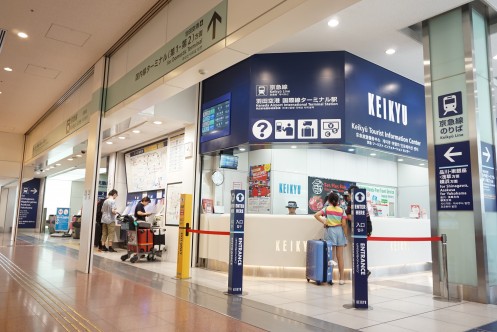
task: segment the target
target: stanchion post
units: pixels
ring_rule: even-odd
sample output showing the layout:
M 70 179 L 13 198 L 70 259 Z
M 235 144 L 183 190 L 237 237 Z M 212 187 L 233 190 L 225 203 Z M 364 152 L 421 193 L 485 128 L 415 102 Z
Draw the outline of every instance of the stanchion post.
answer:
M 449 301 L 450 300 L 449 291 L 448 268 L 447 255 L 447 238 L 446 234 L 442 234 L 441 236 L 442 240 L 442 259 L 443 279 L 444 285 L 447 297 L 447 301 Z
M 177 267 L 176 278 L 181 279 L 186 279 L 190 277 L 190 266 L 189 264 L 191 247 L 191 242 L 190 238 L 187 234 L 187 228 L 191 224 L 192 220 L 191 214 L 192 210 L 192 194 L 181 194 L 180 207 L 180 219 L 178 237 L 178 244 Z

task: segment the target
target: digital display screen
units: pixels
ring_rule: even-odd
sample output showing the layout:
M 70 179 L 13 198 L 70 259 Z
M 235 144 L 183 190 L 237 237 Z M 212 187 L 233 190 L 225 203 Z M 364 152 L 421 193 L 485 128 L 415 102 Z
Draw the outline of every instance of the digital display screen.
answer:
M 220 161 L 219 168 L 237 169 L 238 165 L 238 156 L 228 155 L 221 154 L 220 157 Z
M 229 135 L 230 133 L 230 116 L 231 94 L 229 93 L 208 102 L 207 102 L 202 105 L 202 117 L 201 138 L 201 142 L 205 142 L 210 140 Z

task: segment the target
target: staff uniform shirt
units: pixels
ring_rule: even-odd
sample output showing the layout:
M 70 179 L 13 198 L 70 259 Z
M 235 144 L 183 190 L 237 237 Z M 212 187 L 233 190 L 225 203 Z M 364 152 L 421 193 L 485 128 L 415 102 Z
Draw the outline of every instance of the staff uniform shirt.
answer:
M 321 210 L 321 214 L 327 218 L 326 226 L 332 227 L 337 226 L 341 226 L 342 224 L 342 220 L 347 218 L 347 216 L 344 209 L 342 209 L 339 205 L 335 206 L 329 205 Z
M 139 211 L 145 213 L 146 213 L 145 208 L 145 206 L 140 202 L 139 202 L 136 207 L 135 210 L 135 216 L 137 220 L 145 221 L 146 219 L 144 215 L 139 215 L 138 213 Z

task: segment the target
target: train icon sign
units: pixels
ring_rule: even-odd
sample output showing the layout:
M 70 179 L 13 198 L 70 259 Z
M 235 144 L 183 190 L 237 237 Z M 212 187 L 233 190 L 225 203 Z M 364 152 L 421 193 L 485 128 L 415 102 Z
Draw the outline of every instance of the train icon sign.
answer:
M 461 91 L 457 91 L 459 92 L 454 92 L 449 94 L 438 96 L 438 105 L 439 111 L 438 109 L 439 118 L 442 118 L 451 116 L 462 115 L 463 110 L 462 105 L 462 95 Z

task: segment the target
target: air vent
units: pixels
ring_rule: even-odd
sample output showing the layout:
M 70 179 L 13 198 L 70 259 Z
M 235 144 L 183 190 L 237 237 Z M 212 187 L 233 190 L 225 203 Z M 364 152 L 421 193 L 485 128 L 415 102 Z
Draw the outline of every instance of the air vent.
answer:
M 6 34 L 6 30 L 2 29 L 0 29 L 0 54 L 1 52 L 5 38 Z

